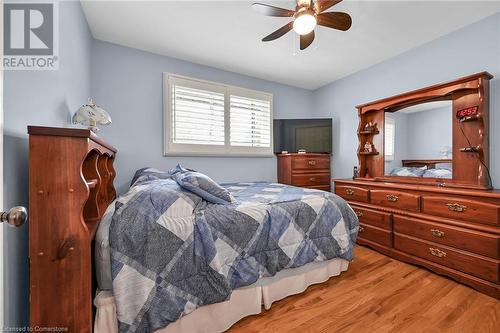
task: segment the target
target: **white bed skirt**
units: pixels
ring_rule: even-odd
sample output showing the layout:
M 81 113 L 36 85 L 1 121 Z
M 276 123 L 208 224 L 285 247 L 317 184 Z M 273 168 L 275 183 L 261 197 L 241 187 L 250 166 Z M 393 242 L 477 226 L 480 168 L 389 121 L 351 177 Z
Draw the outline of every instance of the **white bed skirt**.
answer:
M 259 279 L 256 283 L 246 287 L 236 289 L 232 292 L 230 300 L 224 302 L 203 306 L 164 328 L 156 331 L 156 333 L 213 333 L 225 331 L 238 321 L 247 316 L 260 313 L 263 304 L 266 310 L 271 308 L 272 303 L 291 295 L 301 293 L 310 285 L 323 282 L 334 276 L 338 276 L 342 272 L 347 270 L 349 262 L 342 259 L 334 259 L 323 262 L 313 262 L 298 268 L 280 271 L 273 277 Z M 108 291 L 103 291 L 98 293 L 94 301 L 97 311 L 94 326 L 94 333 L 111 333 L 118 332 L 117 323 L 116 307 L 112 293 Z

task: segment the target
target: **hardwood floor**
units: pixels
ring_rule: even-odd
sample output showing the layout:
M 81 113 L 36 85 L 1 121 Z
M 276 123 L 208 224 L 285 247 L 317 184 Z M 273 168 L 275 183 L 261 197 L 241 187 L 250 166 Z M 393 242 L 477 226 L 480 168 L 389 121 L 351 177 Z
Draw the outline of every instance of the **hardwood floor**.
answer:
M 232 333 L 249 332 L 387 332 L 500 332 L 500 301 L 480 293 L 472 289 L 418 267 L 403 263 L 387 257 L 367 248 L 359 246 L 355 250 L 355 259 L 350 265 L 349 269 L 339 277 L 333 277 L 324 283 L 309 287 L 305 293 L 289 297 L 273 304 L 271 310 L 241 320 L 228 331 Z

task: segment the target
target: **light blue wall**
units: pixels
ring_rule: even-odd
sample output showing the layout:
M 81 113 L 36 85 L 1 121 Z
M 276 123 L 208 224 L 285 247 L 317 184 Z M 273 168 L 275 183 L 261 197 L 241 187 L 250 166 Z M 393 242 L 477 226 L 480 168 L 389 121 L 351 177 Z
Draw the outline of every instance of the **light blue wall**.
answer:
M 90 54 L 92 38 L 79 2 L 62 2 L 59 7 L 60 41 L 60 69 L 56 71 L 5 71 L 4 77 L 4 207 L 28 204 L 28 142 L 26 133 L 28 124 L 55 126 L 65 126 L 70 113 L 85 101 L 90 93 Z M 5 326 L 25 326 L 28 321 L 28 282 L 29 278 L 28 263 L 28 226 L 26 225 L 19 229 L 14 229 L 4 226 L 5 236 L 4 248 L 5 264 L 4 288 L 5 292 Z
M 446 146 L 452 147 L 452 108 L 451 105 L 448 107 L 408 114 L 408 123 L 412 126 L 408 126 L 408 130 L 405 134 L 408 139 L 407 153 L 402 155 L 404 159 L 440 159 L 445 158 L 440 155 L 440 151 Z
M 315 93 L 315 101 L 312 109 L 316 117 L 334 117 L 332 171 L 334 177 L 342 178 L 351 177 L 353 165 L 357 165 L 356 151 L 358 143 L 356 133 L 358 118 L 355 106 L 364 103 L 434 84 L 449 81 L 459 77 L 483 71 L 488 71 L 495 76 L 490 88 L 490 119 L 491 171 L 494 185 L 500 188 L 500 13 L 483 20 L 398 56 L 320 88 Z
M 300 118 L 311 116 L 313 99 L 313 92 L 306 90 L 236 74 L 180 60 L 95 40 L 92 47 L 92 90 L 98 104 L 105 108 L 112 115 L 113 123 L 109 126 L 104 126 L 98 134 L 114 145 L 118 150 L 116 165 L 118 172 L 115 184 L 119 192 L 125 190 L 135 170 L 145 166 L 150 166 L 166 170 L 180 163 L 205 173 L 220 182 L 261 180 L 276 181 L 276 158 L 266 158 L 196 157 L 163 157 L 163 131 L 162 120 L 163 104 L 162 73 L 167 72 L 274 93 L 273 110 L 275 118 Z

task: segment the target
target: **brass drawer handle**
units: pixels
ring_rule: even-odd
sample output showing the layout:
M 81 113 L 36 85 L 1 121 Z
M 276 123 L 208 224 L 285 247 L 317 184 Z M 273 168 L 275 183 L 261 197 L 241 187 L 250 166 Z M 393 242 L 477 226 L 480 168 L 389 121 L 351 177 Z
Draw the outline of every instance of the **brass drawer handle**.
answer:
M 429 248 L 429 251 L 431 255 L 441 258 L 446 257 L 446 252 L 440 250 L 436 248 Z
M 390 194 L 386 196 L 387 200 L 387 201 L 392 202 L 397 202 L 399 199 L 400 198 L 396 195 L 395 195 Z
M 308 163 L 310 166 L 315 166 L 316 165 L 316 161 L 314 160 L 309 160 Z
M 348 188 L 346 190 L 346 194 L 349 195 L 354 195 L 354 191 L 352 189 Z
M 360 211 L 355 211 L 355 213 L 358 217 L 362 217 L 363 215 L 364 214 Z
M 359 233 L 363 232 L 365 230 L 363 226 L 359 226 Z
M 433 236 L 440 238 L 443 238 L 445 234 L 445 233 L 437 229 L 430 229 L 430 233 L 431 232 Z
M 451 204 L 450 202 L 450 204 L 446 204 L 449 210 L 451 211 L 460 212 L 464 212 L 467 208 L 467 206 L 456 203 Z
M 309 181 L 313 182 L 317 180 L 316 179 L 315 177 L 311 177 L 310 176 Z

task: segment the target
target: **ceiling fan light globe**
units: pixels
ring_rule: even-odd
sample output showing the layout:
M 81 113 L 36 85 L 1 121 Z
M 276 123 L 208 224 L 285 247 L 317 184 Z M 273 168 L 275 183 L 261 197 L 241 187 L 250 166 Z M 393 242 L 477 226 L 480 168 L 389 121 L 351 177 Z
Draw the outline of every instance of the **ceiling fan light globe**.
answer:
M 293 30 L 300 35 L 305 35 L 309 33 L 314 30 L 315 26 L 316 28 L 317 21 L 315 16 L 308 13 L 304 13 L 303 15 L 298 15 L 295 19 L 293 23 Z

